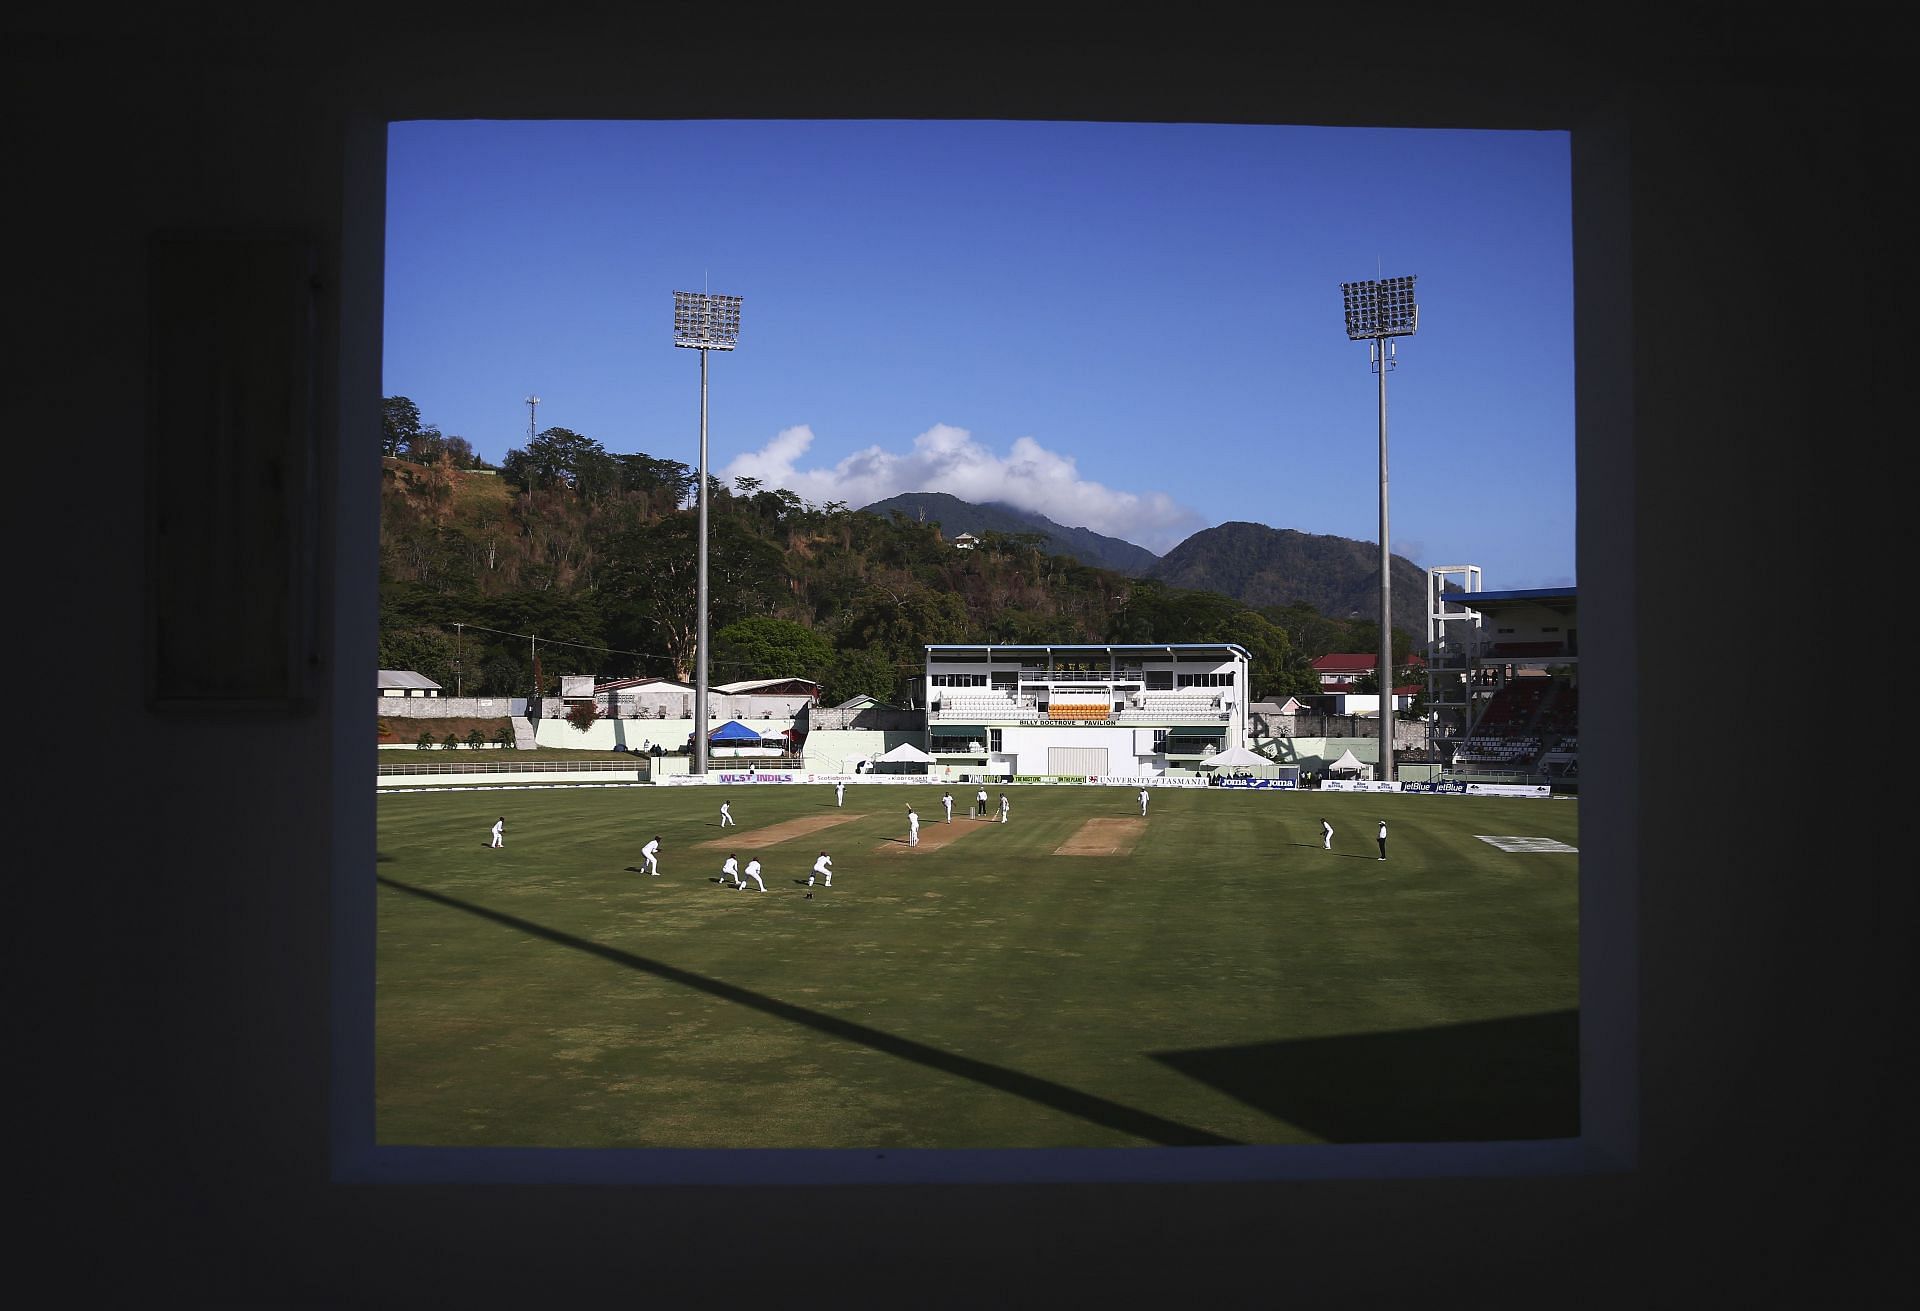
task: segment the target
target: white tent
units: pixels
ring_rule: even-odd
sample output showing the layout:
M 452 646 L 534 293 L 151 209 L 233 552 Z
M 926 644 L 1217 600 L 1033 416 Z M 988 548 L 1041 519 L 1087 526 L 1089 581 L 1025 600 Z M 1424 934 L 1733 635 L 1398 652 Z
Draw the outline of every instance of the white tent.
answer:
M 874 763 L 932 763 L 934 757 L 910 744 L 903 742 L 880 756 L 874 758 Z
M 1200 767 L 1240 767 L 1268 765 L 1274 763 L 1269 759 L 1243 747 L 1232 747 L 1199 761 Z
M 1340 758 L 1327 766 L 1327 773 L 1371 773 L 1371 767 L 1355 757 L 1350 749 L 1346 749 Z

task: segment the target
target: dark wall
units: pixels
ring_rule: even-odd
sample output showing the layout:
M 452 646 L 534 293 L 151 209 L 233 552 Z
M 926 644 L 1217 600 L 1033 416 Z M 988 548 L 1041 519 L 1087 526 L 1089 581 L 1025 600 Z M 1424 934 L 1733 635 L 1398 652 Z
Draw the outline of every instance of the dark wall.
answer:
M 940 1303 L 1064 1282 L 1082 1296 L 1369 1305 L 1418 1297 L 1569 1306 L 1785 1294 L 1853 1301 L 1899 1249 L 1876 1193 L 1896 1155 L 1889 1076 L 1909 1025 L 1891 1009 L 1908 898 L 1887 872 L 1885 826 L 1786 804 L 1723 743 L 1682 777 L 1660 764 L 1661 723 L 1699 723 L 1698 682 L 1664 677 L 1675 652 L 1725 651 L 1724 625 L 1818 581 L 1806 605 L 1851 606 L 1812 565 L 1801 534 L 1879 522 L 1883 479 L 1852 481 L 1840 513 L 1837 471 L 1884 461 L 1874 413 L 1890 360 L 1872 344 L 1892 315 L 1871 298 L 1887 119 L 1873 64 L 1828 60 L 1829 34 L 1714 31 L 1670 15 L 1657 35 L 1421 13 L 1294 19 L 1270 29 L 1122 37 L 1043 20 L 1012 43 L 950 31 L 856 38 L 821 21 L 786 33 L 707 11 L 609 22 L 562 3 L 511 23 L 289 14 L 221 4 L 147 21 L 9 19 L 13 210 L 28 222 L 15 273 L 15 434 L 14 527 L 28 554 L 13 612 L 22 655 L 36 630 L 92 638 L 63 645 L 63 677 L 88 689 L 49 735 L 14 721 L 31 773 L 29 842 L 13 872 L 15 1068 L 29 1260 L 75 1296 L 273 1303 L 572 1301 L 593 1295 Z M 337 1082 L 365 1086 L 373 856 L 365 677 L 374 666 L 382 143 L 388 118 L 392 117 L 1044 117 L 1575 129 L 1584 701 L 1621 709 L 1583 726 L 1583 1040 L 1598 1092 L 1587 1124 L 1629 1152 L 1630 1169 L 1589 1177 L 826 1189 L 345 1185 L 329 1183 L 329 1099 Z M 149 240 L 163 232 L 293 235 L 316 250 L 313 702 L 303 707 L 156 712 L 140 693 L 148 592 Z M 1712 693 L 1730 708 L 1777 690 L 1755 667 L 1727 661 Z M 721 108 L 697 91 L 718 56 L 737 79 Z

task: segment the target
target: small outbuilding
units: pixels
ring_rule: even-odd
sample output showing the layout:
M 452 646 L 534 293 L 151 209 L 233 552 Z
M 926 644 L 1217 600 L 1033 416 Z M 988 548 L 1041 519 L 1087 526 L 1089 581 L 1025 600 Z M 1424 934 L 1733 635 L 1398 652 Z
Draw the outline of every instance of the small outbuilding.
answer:
M 439 697 L 443 695 L 443 686 L 414 670 L 378 670 L 378 694 L 382 697 Z

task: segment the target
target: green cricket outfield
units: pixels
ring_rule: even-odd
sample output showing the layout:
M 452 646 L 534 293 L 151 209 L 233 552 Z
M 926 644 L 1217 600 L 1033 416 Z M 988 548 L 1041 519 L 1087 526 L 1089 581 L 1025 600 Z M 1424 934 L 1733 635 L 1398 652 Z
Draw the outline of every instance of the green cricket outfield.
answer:
M 841 808 L 828 785 L 498 789 L 381 796 L 378 803 L 375 1132 L 379 1146 L 727 1148 L 993 1148 L 1468 1141 L 1577 1136 L 1578 808 L 1574 801 L 1389 794 L 1155 788 L 1145 821 L 1132 788 L 1013 786 L 1009 823 L 968 818 L 974 789 L 955 787 L 955 823 L 944 823 L 939 786 L 849 785 Z M 762 860 L 766 894 L 719 885 L 727 852 Z M 804 886 L 821 849 L 833 854 L 834 887 Z M 639 873 L 642 843 L 661 838 L 661 876 Z M 907 804 L 921 813 L 921 845 L 907 846 Z M 505 816 L 504 847 L 489 848 L 489 827 Z M 1388 860 L 1378 860 L 1379 820 L 1389 822 Z M 1332 852 L 1322 849 L 1321 817 L 1335 826 Z M 723 799 L 739 826 L 719 828 Z

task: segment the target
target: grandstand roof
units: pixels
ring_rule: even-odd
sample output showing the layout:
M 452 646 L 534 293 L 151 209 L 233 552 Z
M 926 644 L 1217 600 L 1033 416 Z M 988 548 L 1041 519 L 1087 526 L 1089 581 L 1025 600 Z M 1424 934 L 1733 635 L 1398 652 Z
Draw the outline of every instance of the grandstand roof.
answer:
M 1370 673 L 1376 670 L 1378 662 L 1378 652 L 1366 653 L 1330 653 L 1312 660 L 1311 667 L 1318 672 L 1328 674 L 1339 673 Z M 1424 663 L 1424 657 L 1417 653 L 1411 653 L 1407 659 L 1410 664 Z
M 1100 643 L 1080 644 L 1058 643 L 965 643 L 925 644 L 927 653 L 981 651 L 996 653 L 1024 652 L 1053 653 L 1205 651 L 1230 651 L 1251 661 L 1251 655 L 1240 644 L 1229 642 L 1169 643 Z
M 795 685 L 802 690 L 810 689 L 817 694 L 820 684 L 803 678 L 793 677 L 746 680 L 719 685 L 714 690 L 730 694 L 741 694 Z
M 1570 605 L 1576 602 L 1577 595 L 1575 587 L 1559 588 L 1519 589 L 1500 591 L 1485 591 L 1447 595 L 1446 599 L 1476 609 L 1484 609 L 1505 605 L 1537 604 L 1555 606 Z
M 677 690 L 691 690 L 688 686 L 660 676 L 642 676 L 613 680 L 596 684 L 594 690 L 596 694 L 611 691 L 632 690 L 636 688 L 657 686 Z
M 441 690 L 443 686 L 416 671 L 406 670 L 378 670 L 378 689 Z

